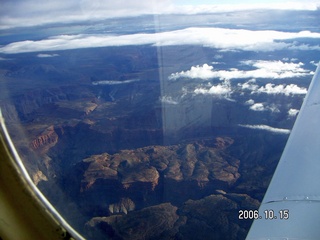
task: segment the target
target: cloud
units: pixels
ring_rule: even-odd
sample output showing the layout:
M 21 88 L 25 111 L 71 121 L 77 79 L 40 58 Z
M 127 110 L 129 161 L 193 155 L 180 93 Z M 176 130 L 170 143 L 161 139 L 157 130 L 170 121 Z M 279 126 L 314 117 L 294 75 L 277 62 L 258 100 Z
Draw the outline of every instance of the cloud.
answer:
M 268 78 L 279 79 L 306 76 L 312 74 L 310 71 L 302 68 L 305 65 L 301 62 L 297 63 L 293 63 L 291 62 L 289 63 L 280 61 L 248 60 L 249 61 L 244 61 L 242 62 L 243 64 L 255 67 L 257 69 L 247 71 L 247 75 L 254 78 Z
M 272 83 L 268 83 L 264 86 L 259 87 L 259 85 L 255 84 L 255 78 L 244 83 L 238 83 L 238 87 L 242 90 L 247 90 L 251 91 L 251 94 L 258 94 L 263 93 L 276 95 L 274 94 L 283 94 L 287 96 L 294 95 L 304 95 L 307 93 L 307 89 L 303 87 L 299 87 L 298 85 L 294 84 L 287 84 L 289 85 L 282 84 L 276 85 Z
M 255 103 L 253 99 L 250 99 L 248 100 L 243 104 L 248 105 L 253 105 Z
M 53 51 L 72 49 L 100 47 L 117 46 L 142 45 L 164 46 L 185 45 L 200 45 L 219 49 L 227 51 L 239 50 L 244 51 L 270 51 L 286 49 L 298 49 L 305 50 L 316 49 L 320 50 L 320 45 L 312 46 L 306 45 L 295 42 L 281 42 L 281 41 L 299 38 L 313 38 L 320 39 L 320 33 L 315 33 L 307 31 L 295 32 L 285 32 L 265 30 L 263 31 L 258 31 L 238 29 L 212 28 L 188 28 L 179 30 L 153 33 L 140 33 L 124 35 L 96 34 L 60 35 L 41 40 L 35 41 L 27 40 L 8 44 L 4 46 L 0 47 L 0 53 L 8 54 L 30 52 Z M 240 75 L 244 72 L 236 70 L 232 72 L 229 71 L 225 74 L 232 74 Z M 286 67 L 292 63 L 282 63 L 282 66 Z M 257 62 L 254 64 L 263 64 L 263 62 Z M 249 65 L 254 63 L 247 61 Z M 261 73 L 265 75 L 265 72 Z
M 288 114 L 290 117 L 295 117 L 299 112 L 299 110 L 297 109 L 289 109 Z
M 289 134 L 291 131 L 288 129 L 276 128 L 266 125 L 245 125 L 239 124 L 239 126 L 252 129 L 262 130 L 269 131 L 274 133 L 283 134 Z
M 282 59 L 282 60 L 286 62 L 291 61 L 289 62 L 294 62 L 298 61 L 298 58 L 292 58 L 290 59 L 286 57 Z
M 229 86 L 225 84 L 219 84 L 215 86 L 213 86 L 208 89 L 201 87 L 195 89 L 194 92 L 196 94 L 201 94 L 222 95 L 227 95 L 231 93 L 232 92 L 230 86 Z
M 277 85 L 270 83 L 269 83 L 252 92 L 253 93 L 257 93 L 276 94 L 285 94 L 286 96 L 293 95 L 303 95 L 307 93 L 307 89 L 306 88 L 302 88 L 298 86 L 295 84 L 283 85 L 285 84 Z
M 319 61 L 310 61 L 311 64 L 317 67 L 319 65 Z
M 162 96 L 160 99 L 161 102 L 164 103 L 175 105 L 179 104 L 179 102 L 175 100 L 170 96 Z
M 252 99 L 250 99 L 246 101 L 245 104 L 247 105 L 251 105 L 255 104 L 255 101 Z
M 279 113 L 280 111 L 277 105 L 273 104 L 269 105 L 266 105 L 262 103 L 254 103 L 254 101 L 253 100 L 249 100 L 244 104 L 248 105 L 252 105 L 248 108 L 251 110 L 256 111 L 261 111 L 259 112 L 266 111 L 271 111 L 273 113 Z
M 252 79 L 244 83 L 238 83 L 238 87 L 239 87 L 243 90 L 247 90 L 254 91 L 258 89 L 259 87 L 260 86 L 256 84 L 255 85 L 256 81 L 255 79 Z
M 214 57 L 214 59 L 218 60 L 223 58 L 223 55 L 221 54 L 215 54 Z
M 121 81 L 117 80 L 104 80 L 96 81 L 92 82 L 92 85 L 115 85 L 124 84 L 140 81 L 140 79 L 128 79 L 130 80 L 125 80 Z
M 267 110 L 263 104 L 264 103 L 254 103 L 251 107 L 250 105 L 250 109 L 254 111 L 266 111 Z
M 208 79 L 218 77 L 218 76 L 217 72 L 213 71 L 213 67 L 208 65 L 209 64 L 203 64 L 203 66 L 198 66 L 200 65 L 194 66 L 192 66 L 190 70 L 186 71 L 182 71 L 178 73 L 174 73 L 169 76 L 170 81 L 171 80 L 175 80 L 179 78 L 189 78 L 193 79 L 198 78 L 207 80 L 205 79 Z
M 41 54 L 37 54 L 37 57 L 42 58 L 47 58 L 59 56 L 59 54 L 43 54 L 39 53 Z
M 301 77 L 306 76 L 313 74 L 314 73 L 301 67 L 305 64 L 300 62 L 298 63 L 288 63 L 280 61 L 268 61 L 258 60 L 253 61 L 251 60 L 249 61 L 243 61 L 242 64 L 251 66 L 256 69 L 246 71 L 233 68 L 228 70 L 215 70 L 213 66 L 209 66 L 208 64 L 204 64 L 201 66 L 192 66 L 190 70 L 173 73 L 169 76 L 169 79 L 174 80 L 181 78 L 189 78 L 193 79 L 197 78 L 207 80 L 211 78 L 228 79 L 256 78 L 282 79 L 285 78 Z M 242 84 L 238 86 L 244 89 L 256 90 L 257 86 L 252 81 Z
M 280 111 L 278 107 L 274 104 L 272 104 L 266 108 L 268 109 L 268 110 L 274 113 L 279 113 Z

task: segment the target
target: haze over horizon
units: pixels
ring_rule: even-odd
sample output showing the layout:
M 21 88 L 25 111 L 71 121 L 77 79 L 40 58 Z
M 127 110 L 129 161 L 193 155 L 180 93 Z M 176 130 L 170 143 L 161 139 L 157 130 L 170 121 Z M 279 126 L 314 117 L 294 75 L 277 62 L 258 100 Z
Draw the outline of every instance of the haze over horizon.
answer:
M 182 1 L 168 0 L 140 2 L 123 0 L 115 2 L 109 0 L 89 1 L 85 0 L 79 1 L 74 0 L 70 1 L 55 0 L 48 3 L 43 3 L 38 0 L 27 0 L 25 1 L 2 1 L 2 6 L 0 12 L 0 29 L 7 29 L 20 27 L 40 26 L 46 24 L 69 23 L 74 23 L 86 21 L 96 21 L 106 19 L 121 17 L 139 16 L 149 14 L 197 14 L 241 11 L 258 9 L 287 10 L 294 10 L 319 11 L 320 2 L 316 0 L 310 0 L 306 1 L 296 0 L 288 1 L 284 0 L 280 1 L 254 1 L 248 0 L 239 2 L 231 0 L 227 1 Z

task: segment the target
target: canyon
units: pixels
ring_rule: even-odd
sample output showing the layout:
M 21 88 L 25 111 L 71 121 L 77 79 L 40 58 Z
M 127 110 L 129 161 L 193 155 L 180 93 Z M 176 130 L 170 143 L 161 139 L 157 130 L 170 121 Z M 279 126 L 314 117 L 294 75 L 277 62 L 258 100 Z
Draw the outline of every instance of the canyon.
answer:
M 93 65 L 76 57 L 88 52 L 81 50 L 69 53 L 73 62 L 66 68 L 59 62 L 28 66 L 24 61 L 22 67 L 9 65 L 1 83 L 11 95 L 0 95 L 0 106 L 12 138 L 33 180 L 55 207 L 81 234 L 90 239 L 207 239 L 244 239 L 253 221 L 238 219 L 239 210 L 257 210 L 265 193 L 289 135 L 241 127 L 246 124 L 267 124 L 290 129 L 295 121 L 282 113 L 266 111 L 251 111 L 246 103 L 248 97 L 238 90 L 233 93 L 233 99 L 210 95 L 195 95 L 193 90 L 198 83 L 190 80 L 170 81 L 159 74 L 159 66 L 154 63 L 156 54 L 145 46 L 138 50 L 126 49 L 113 60 L 116 48 L 106 51 L 92 51 L 92 58 L 97 64 Z M 178 71 L 174 58 L 181 49 L 170 48 L 172 58 L 166 67 L 162 68 L 164 75 Z M 258 100 L 262 102 L 272 101 L 279 103 L 287 100 L 282 96 L 269 97 L 261 95 Z M 300 105 L 302 98 L 295 98 L 292 104 Z M 105 54 L 104 61 L 99 60 Z M 111 64 L 105 65 L 107 59 Z

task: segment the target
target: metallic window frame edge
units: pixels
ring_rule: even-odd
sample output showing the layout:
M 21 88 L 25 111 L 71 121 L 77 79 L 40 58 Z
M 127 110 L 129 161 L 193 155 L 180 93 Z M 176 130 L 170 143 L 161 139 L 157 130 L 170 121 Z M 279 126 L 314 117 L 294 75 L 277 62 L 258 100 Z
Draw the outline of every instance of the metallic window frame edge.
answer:
M 51 204 L 35 185 L 31 179 L 11 139 L 6 127 L 4 119 L 0 108 L 0 204 L 0 239 L 6 240 L 7 239 L 77 239 L 82 240 L 84 238 L 72 228 Z

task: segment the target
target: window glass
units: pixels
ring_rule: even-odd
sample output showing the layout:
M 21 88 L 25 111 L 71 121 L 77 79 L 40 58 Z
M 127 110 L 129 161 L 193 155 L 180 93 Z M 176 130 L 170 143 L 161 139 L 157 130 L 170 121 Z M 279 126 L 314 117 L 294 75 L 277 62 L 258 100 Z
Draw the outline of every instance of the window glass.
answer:
M 33 181 L 68 222 L 88 239 L 245 239 L 252 221 L 239 219 L 239 210 L 257 210 L 278 162 L 304 98 L 318 61 L 320 48 L 319 7 L 313 2 L 299 1 L 288 4 L 273 1 L 257 4 L 249 1 L 213 3 L 209 1 L 151 1 L 142 3 L 134 1 L 55 1 L 42 4 L 32 0 L 22 2 L 4 1 L 0 11 L 0 107 L 13 141 Z

